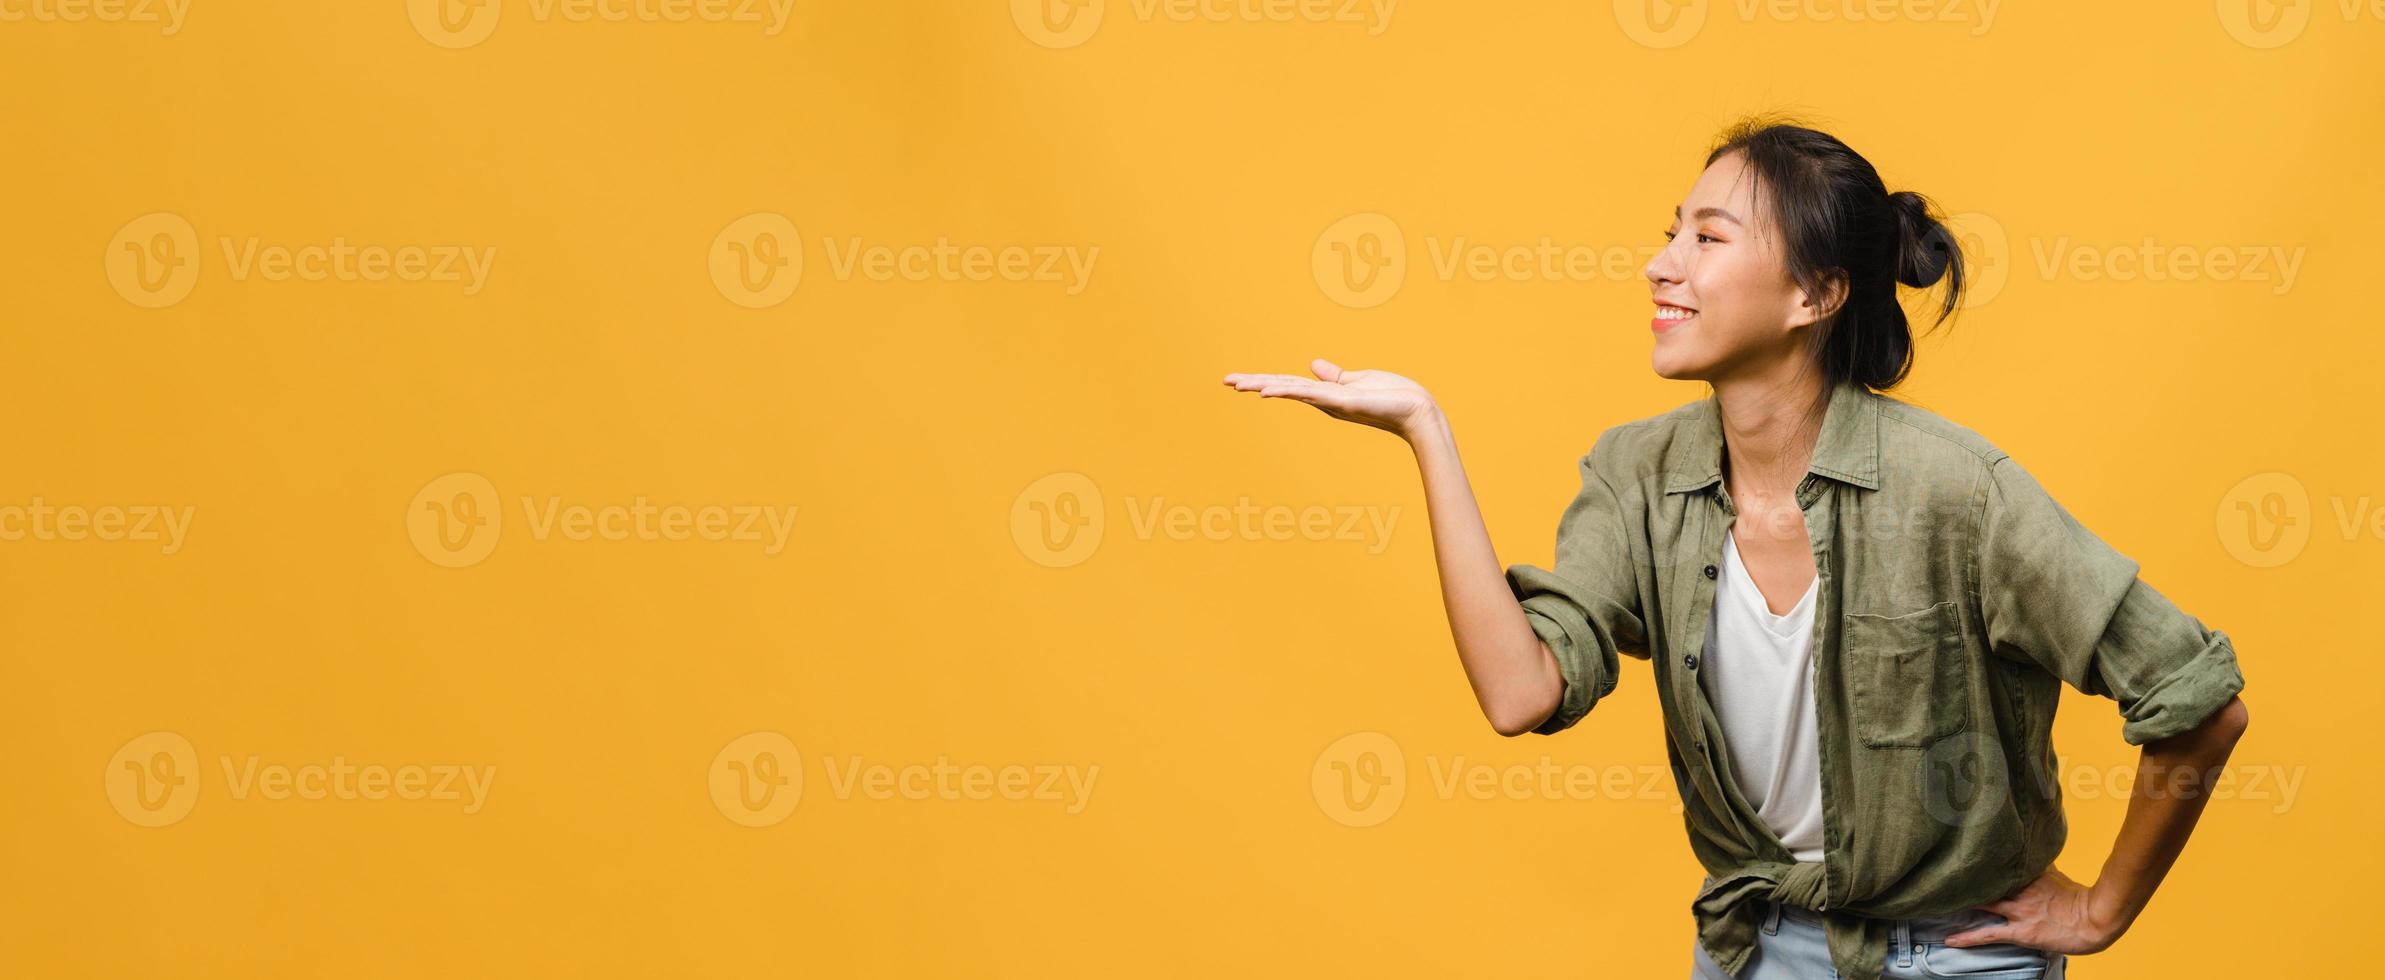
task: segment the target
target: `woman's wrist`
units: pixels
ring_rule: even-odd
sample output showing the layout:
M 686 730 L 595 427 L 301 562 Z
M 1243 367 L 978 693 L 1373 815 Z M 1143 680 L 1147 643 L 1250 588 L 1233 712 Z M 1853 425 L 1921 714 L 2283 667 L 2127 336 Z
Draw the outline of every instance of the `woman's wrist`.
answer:
M 1420 453 L 1431 444 L 1451 442 L 1452 436 L 1448 422 L 1436 403 L 1428 403 L 1409 416 L 1399 431 L 1399 435 Z
M 2142 908 L 2141 901 L 2130 894 L 2131 890 L 2106 871 L 2088 889 L 2086 910 L 2091 926 L 2101 934 L 2107 943 L 2116 940 L 2126 931 Z

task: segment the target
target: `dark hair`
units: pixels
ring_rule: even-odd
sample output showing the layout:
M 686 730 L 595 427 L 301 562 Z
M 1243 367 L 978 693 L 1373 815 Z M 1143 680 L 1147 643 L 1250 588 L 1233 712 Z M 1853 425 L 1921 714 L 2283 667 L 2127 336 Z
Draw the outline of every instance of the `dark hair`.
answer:
M 1814 324 L 1809 349 L 1825 376 L 1824 395 L 1850 379 L 1876 391 L 1892 388 L 1906 378 L 1913 361 L 1913 337 L 1895 286 L 1927 289 L 1944 278 L 1950 280 L 1936 322 L 1943 322 L 1957 310 L 1965 283 L 1961 252 L 1926 198 L 1912 191 L 1888 192 L 1873 165 L 1834 136 L 1780 119 L 1756 117 L 1739 122 L 1721 134 L 1706 160 L 1708 166 L 1730 153 L 1740 153 L 1756 183 L 1758 208 L 1767 208 L 1780 232 L 1788 275 L 1817 302 L 1826 302 L 1834 285 L 1844 285 L 1842 301 Z

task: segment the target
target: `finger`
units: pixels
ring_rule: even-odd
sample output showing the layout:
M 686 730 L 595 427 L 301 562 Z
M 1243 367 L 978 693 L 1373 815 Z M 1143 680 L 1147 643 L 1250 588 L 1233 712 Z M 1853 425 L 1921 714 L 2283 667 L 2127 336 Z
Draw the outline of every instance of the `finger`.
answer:
M 1348 394 L 1338 386 L 1313 382 L 1299 382 L 1288 384 L 1271 386 L 1261 392 L 1262 397 L 1282 397 L 1294 399 L 1324 409 L 1341 409 L 1347 407 Z
M 1966 947 L 2014 941 L 2014 930 L 2006 926 L 1992 926 L 1948 935 L 1945 940 L 1946 944 L 1953 947 Z
M 1294 375 L 1238 373 L 1227 376 L 1226 382 L 1239 390 L 1248 391 L 1258 390 L 1268 385 L 1295 381 L 1304 382 L 1308 380 Z
M 1328 359 L 1318 358 L 1311 361 L 1311 371 L 1318 378 L 1325 381 L 1339 383 L 1343 370 Z
M 1259 389 L 1259 393 L 1264 397 L 1292 397 L 1306 400 L 1315 397 L 1322 386 L 1308 379 L 1288 378 L 1283 380 L 1270 382 Z

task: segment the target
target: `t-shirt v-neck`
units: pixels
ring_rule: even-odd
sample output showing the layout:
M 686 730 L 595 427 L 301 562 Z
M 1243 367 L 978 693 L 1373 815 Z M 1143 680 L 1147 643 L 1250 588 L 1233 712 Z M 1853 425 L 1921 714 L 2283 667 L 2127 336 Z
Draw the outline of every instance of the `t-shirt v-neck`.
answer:
M 1749 599 L 1749 604 L 1769 633 L 1787 639 L 1796 629 L 1796 622 L 1806 607 L 1815 601 L 1818 593 L 1819 575 L 1813 576 L 1797 603 L 1786 613 L 1774 614 L 1770 610 L 1766 599 L 1747 568 L 1732 532 L 1726 529 L 1725 535 L 1728 551 L 1726 564 L 1743 589 L 1733 590 Z

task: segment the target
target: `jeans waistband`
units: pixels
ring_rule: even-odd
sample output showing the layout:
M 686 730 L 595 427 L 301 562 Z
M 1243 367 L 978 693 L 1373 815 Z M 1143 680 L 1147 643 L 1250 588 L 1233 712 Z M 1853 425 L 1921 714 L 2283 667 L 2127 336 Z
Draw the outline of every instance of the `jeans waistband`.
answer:
M 1968 909 L 1944 915 L 1912 918 L 1899 921 L 1903 928 L 1897 931 L 1912 942 L 1927 943 L 1943 942 L 1945 936 L 2004 921 L 1994 913 L 1978 909 Z M 1808 909 L 1767 899 L 1780 919 L 1791 919 L 1817 926 L 1825 922 L 1822 914 Z

